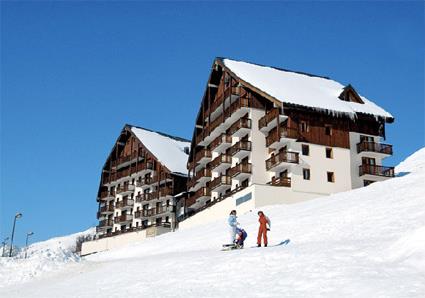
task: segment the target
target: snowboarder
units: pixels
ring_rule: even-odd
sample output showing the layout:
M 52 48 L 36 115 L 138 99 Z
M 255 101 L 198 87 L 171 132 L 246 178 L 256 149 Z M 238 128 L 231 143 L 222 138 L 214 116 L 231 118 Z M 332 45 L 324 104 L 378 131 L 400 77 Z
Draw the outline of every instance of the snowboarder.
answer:
M 259 218 L 259 222 L 260 224 L 258 233 L 257 242 L 258 247 L 261 247 L 261 238 L 263 237 L 264 246 L 267 247 L 268 242 L 267 239 L 267 231 L 271 231 L 270 230 L 271 223 L 268 217 L 264 215 L 265 214 L 261 211 L 258 212 Z M 267 226 L 268 224 L 268 228 Z
M 236 233 L 236 238 L 235 240 L 236 248 L 243 248 L 244 244 L 244 240 L 246 239 L 247 235 L 246 231 L 245 230 L 241 228 L 237 228 Z
M 236 232 L 237 225 L 239 224 L 237 221 L 236 210 L 232 210 L 230 213 L 228 220 L 230 236 L 230 241 L 229 243 L 233 244 L 235 240 Z

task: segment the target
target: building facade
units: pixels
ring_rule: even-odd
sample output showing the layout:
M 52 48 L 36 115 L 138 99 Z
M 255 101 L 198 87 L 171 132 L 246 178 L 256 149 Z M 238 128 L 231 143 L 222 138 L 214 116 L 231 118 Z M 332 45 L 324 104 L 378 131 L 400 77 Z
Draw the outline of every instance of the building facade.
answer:
M 384 144 L 385 134 L 385 124 L 393 122 L 392 115 L 357 93 L 351 85 L 344 86 L 328 78 L 222 58 L 218 58 L 214 61 L 196 120 L 187 167 L 191 178 L 188 182 L 189 197 L 186 202 L 186 213 L 190 216 L 230 197 L 233 203 L 224 209 L 247 205 L 246 210 L 270 204 L 291 203 L 365 186 L 394 176 L 394 168 L 382 166 L 382 160 L 392 154 L 392 145 Z
M 99 221 L 97 228 L 97 238 L 122 234 L 126 232 L 142 230 L 149 228 L 161 228 L 161 232 L 175 228 L 176 218 L 176 195 L 186 191 L 187 176 L 186 165 L 188 151 L 190 144 L 187 140 L 142 128 L 129 125 L 125 125 L 118 138 L 102 169 L 101 180 L 97 196 L 98 208 L 97 217 Z

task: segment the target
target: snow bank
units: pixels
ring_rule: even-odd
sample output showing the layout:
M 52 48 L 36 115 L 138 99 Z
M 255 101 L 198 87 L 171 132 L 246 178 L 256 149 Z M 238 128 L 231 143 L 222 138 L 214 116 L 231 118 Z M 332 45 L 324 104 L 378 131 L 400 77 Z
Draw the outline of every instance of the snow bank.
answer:
M 249 248 L 255 245 L 258 225 L 256 211 L 239 216 L 238 220 L 247 232 L 246 249 L 228 252 L 220 251 L 221 245 L 227 241 L 228 230 L 224 220 L 203 226 L 167 234 L 119 249 L 88 256 L 81 262 L 61 263 L 61 270 L 28 282 L 25 286 L 17 281 L 0 289 L 0 297 L 84 298 L 103 297 L 189 297 L 349 297 L 422 297 L 425 292 L 424 277 L 425 273 L 423 237 L 425 224 L 425 150 L 421 149 L 397 168 L 408 174 L 363 188 L 293 205 L 268 206 L 263 210 L 273 223 L 269 236 L 270 245 L 288 238 L 292 240 L 288 246 L 261 248 Z M 24 269 L 16 265 L 12 271 L 14 275 L 21 276 Z M 3 285 L 6 275 L 2 273 L 0 281 Z
M 0 288 L 12 284 L 22 283 L 23 282 L 44 274 L 48 272 L 54 272 L 63 269 L 65 263 L 74 263 L 79 261 L 81 259 L 75 254 L 76 242 L 77 238 L 81 236 L 91 235 L 95 235 L 95 228 L 92 228 L 85 231 L 62 237 L 57 237 L 44 241 L 35 243 L 29 246 L 27 252 L 27 258 L 24 260 L 25 251 L 21 252 L 16 258 L 0 258 Z

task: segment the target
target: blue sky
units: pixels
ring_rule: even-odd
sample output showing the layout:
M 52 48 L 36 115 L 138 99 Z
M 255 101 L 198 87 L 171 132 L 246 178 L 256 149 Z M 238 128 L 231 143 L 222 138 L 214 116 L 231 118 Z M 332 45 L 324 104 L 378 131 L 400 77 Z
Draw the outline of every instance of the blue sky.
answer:
M 237 2 L 172 3 L 124 2 L 1 2 L 1 144 L 0 239 L 10 235 L 12 220 L 16 210 L 24 213 L 17 226 L 17 243 L 23 244 L 26 231 L 34 230 L 34 241 L 82 230 L 96 225 L 96 195 L 101 167 L 118 134 L 125 123 L 147 127 L 190 139 L 195 118 L 214 57 L 228 57 L 328 76 L 345 84 L 351 83 L 359 92 L 395 115 L 395 123 L 387 126 L 387 141 L 394 145 L 394 156 L 385 161 L 387 165 L 394 165 L 424 145 L 424 2 L 300 2 L 265 3 Z

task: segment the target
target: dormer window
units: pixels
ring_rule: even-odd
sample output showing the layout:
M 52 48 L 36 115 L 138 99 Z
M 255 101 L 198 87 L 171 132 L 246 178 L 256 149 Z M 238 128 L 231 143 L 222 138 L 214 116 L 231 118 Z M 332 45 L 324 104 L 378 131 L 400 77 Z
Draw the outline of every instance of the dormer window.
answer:
M 344 100 L 342 101 L 353 102 L 363 104 L 364 104 L 363 100 L 361 98 L 352 86 L 350 84 L 345 87 L 344 86 L 343 92 L 339 95 L 339 99 Z

